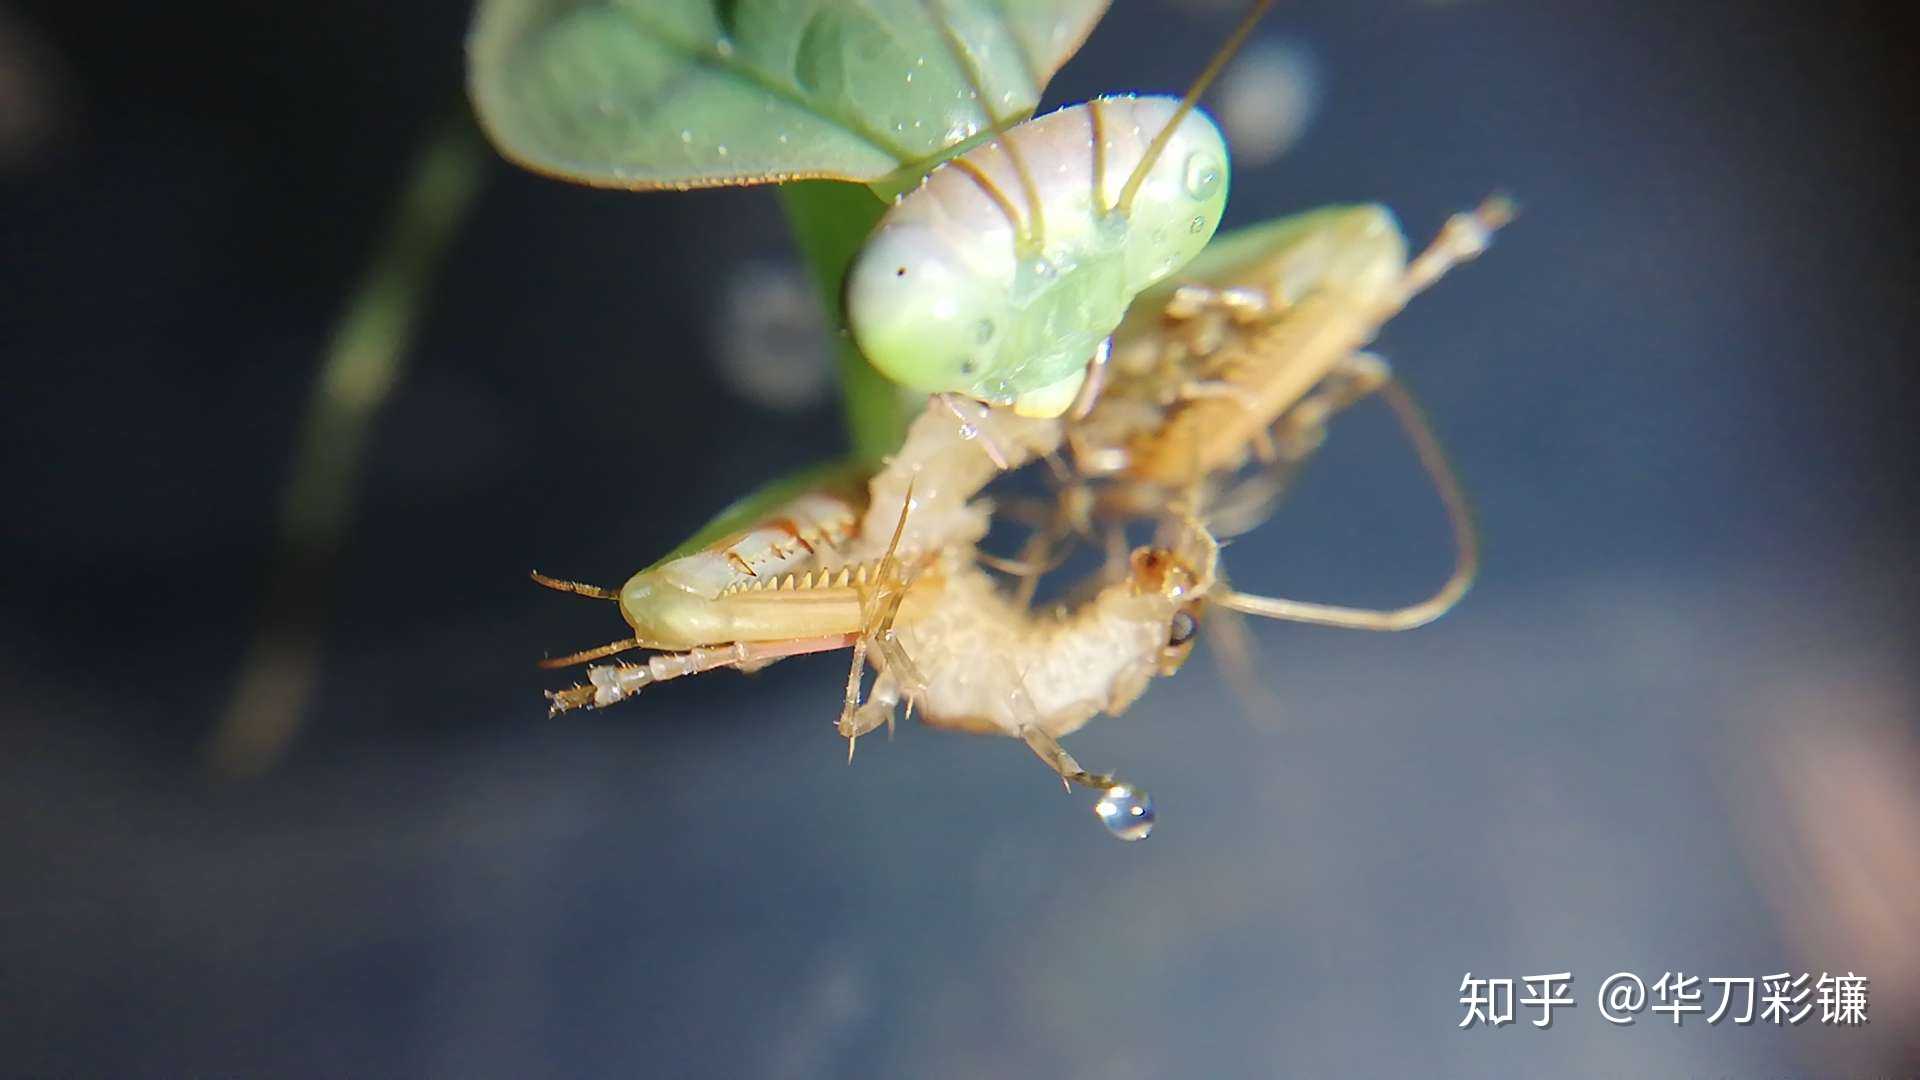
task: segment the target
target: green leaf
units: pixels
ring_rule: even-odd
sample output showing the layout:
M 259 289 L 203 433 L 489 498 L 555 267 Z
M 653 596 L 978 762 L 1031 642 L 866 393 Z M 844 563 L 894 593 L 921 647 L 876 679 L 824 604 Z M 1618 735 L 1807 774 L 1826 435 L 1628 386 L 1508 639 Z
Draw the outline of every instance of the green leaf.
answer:
M 971 141 L 1029 116 L 1050 76 L 1078 49 L 1110 0 L 480 0 L 469 36 L 469 89 L 483 126 L 504 155 L 534 170 L 597 186 L 635 189 L 700 187 L 820 178 L 872 183 L 923 170 Z

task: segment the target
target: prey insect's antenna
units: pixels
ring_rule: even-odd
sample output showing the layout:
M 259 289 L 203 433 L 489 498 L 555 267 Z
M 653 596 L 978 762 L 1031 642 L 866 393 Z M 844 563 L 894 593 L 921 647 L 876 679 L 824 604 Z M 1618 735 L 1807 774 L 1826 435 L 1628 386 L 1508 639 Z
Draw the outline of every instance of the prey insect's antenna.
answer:
M 1114 209 L 1123 217 L 1128 214 L 1135 195 L 1176 130 L 1200 98 L 1235 55 L 1258 22 L 1272 6 L 1274 0 L 1256 0 L 1233 33 L 1215 55 L 1188 91 L 1172 116 L 1153 140 L 1123 187 Z
M 577 582 L 554 578 L 535 571 L 530 571 L 530 577 L 537 584 L 553 590 L 595 599 L 618 600 L 619 596 L 617 591 Z
M 1470 510 L 1452 467 L 1419 406 L 1405 388 L 1389 374 L 1379 390 L 1404 427 L 1445 506 L 1457 551 L 1454 572 L 1434 595 L 1419 603 L 1392 610 L 1361 609 L 1282 599 L 1225 591 L 1212 598 L 1223 607 L 1255 616 L 1343 628 L 1383 631 L 1407 630 L 1427 624 L 1451 609 L 1468 590 L 1478 570 L 1479 551 L 1478 536 Z

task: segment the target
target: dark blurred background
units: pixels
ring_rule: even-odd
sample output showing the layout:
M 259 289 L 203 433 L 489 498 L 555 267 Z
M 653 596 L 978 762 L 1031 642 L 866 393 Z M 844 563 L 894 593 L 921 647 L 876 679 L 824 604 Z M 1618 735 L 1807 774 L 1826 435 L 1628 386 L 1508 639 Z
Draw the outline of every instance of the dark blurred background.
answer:
M 832 728 L 842 661 L 820 658 L 667 686 L 620 710 L 547 722 L 533 659 L 614 637 L 612 612 L 529 586 L 528 567 L 615 584 L 750 487 L 839 449 L 841 433 L 774 198 L 764 190 L 645 196 L 577 189 L 494 163 L 424 302 L 404 377 L 372 425 L 353 524 L 336 545 L 285 564 L 275 522 L 321 357 L 418 149 L 461 110 L 463 4 L 0 5 L 0 437 L 5 446 L 0 748 L 0 1073 L 39 1075 L 1488 1075 L 1863 1075 L 1913 1070 L 1920 994 L 1920 745 L 1915 736 L 1912 432 L 1916 268 L 1909 60 L 1893 4 L 1289 1 L 1217 98 L 1231 137 L 1272 160 L 1239 163 L 1229 225 L 1332 201 L 1383 200 L 1418 241 L 1496 188 L 1525 206 L 1491 253 L 1416 302 L 1379 344 L 1428 405 L 1478 505 L 1487 570 L 1459 611 L 1413 635 L 1260 626 L 1259 665 L 1278 707 L 1248 719 L 1206 658 L 1070 742 L 1082 760 L 1147 782 L 1162 823 L 1147 843 L 1118 845 L 1015 743 L 905 728 L 847 765 Z M 1444 522 L 1387 412 L 1371 405 L 1346 418 L 1277 517 L 1228 552 L 1238 585 L 1307 599 L 1390 604 L 1420 595 L 1445 573 Z M 1613 971 L 1754 977 L 1783 970 L 1870 976 L 1870 1027 L 1605 1023 L 1593 995 Z M 1053 84 L 1047 102 L 1184 86 L 1233 22 L 1225 6 L 1123 0 Z M 257 636 L 278 626 L 317 650 L 303 728 L 236 778 L 211 749 Z M 1551 1027 L 1458 1028 L 1466 972 L 1499 978 L 1571 970 L 1577 1004 Z

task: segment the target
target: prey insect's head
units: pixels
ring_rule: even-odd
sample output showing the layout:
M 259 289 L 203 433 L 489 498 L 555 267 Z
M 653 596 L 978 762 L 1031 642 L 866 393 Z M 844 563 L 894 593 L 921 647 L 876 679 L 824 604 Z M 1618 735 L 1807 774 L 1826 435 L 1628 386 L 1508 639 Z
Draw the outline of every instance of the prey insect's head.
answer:
M 1131 577 L 1135 587 L 1144 593 L 1158 597 L 1168 605 L 1166 639 L 1156 659 L 1159 675 L 1171 675 L 1184 664 L 1196 641 L 1206 593 L 1212 582 L 1212 564 L 1194 565 L 1185 553 L 1170 547 L 1143 547 L 1134 551 L 1130 560 Z
M 1158 660 L 1158 672 L 1163 677 L 1175 674 L 1191 654 L 1198 633 L 1201 603 L 1196 602 L 1176 610 L 1169 625 L 1167 643 L 1162 647 Z

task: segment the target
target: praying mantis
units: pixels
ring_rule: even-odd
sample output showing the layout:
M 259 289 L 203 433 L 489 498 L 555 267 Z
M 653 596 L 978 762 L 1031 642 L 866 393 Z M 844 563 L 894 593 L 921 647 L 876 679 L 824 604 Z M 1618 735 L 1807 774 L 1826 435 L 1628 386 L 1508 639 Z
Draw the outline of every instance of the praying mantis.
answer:
M 590 183 L 641 188 L 835 176 L 863 181 L 895 199 L 841 269 L 845 319 L 863 357 L 899 384 L 933 395 L 896 452 L 821 469 L 752 497 L 616 591 L 534 575 L 546 587 L 615 602 L 634 635 L 545 665 L 590 664 L 587 684 L 550 694 L 553 712 L 611 705 L 659 682 L 728 666 L 748 671 L 788 656 L 849 648 L 854 657 L 837 729 L 849 742 L 892 720 L 901 701 L 933 725 L 1017 737 L 1065 781 L 1102 792 L 1095 810 L 1116 836 L 1137 840 L 1153 828 L 1152 800 L 1134 784 L 1083 769 L 1058 742 L 1099 712 L 1118 713 L 1185 661 L 1207 603 L 1258 616 L 1394 630 L 1435 618 L 1462 595 L 1476 563 L 1470 520 L 1439 448 L 1383 365 L 1360 351 L 1387 318 L 1452 264 L 1475 256 L 1509 211 L 1498 201 L 1454 220 L 1436 245 L 1410 264 L 1392 217 L 1373 207 L 1332 209 L 1246 230 L 1209 247 L 1228 192 L 1225 141 L 1194 103 L 1271 2 L 1257 2 L 1185 98 L 1103 98 L 1024 122 L 1000 71 L 957 30 L 973 6 L 959 1 L 883 6 L 876 25 L 909 44 L 906 83 L 942 54 L 980 116 L 952 121 L 934 146 L 888 140 L 867 109 L 829 118 L 871 150 L 857 168 L 821 169 L 795 147 L 798 125 L 752 155 L 719 113 L 687 112 L 678 147 L 654 131 L 661 70 L 742 78 L 779 89 L 766 64 L 782 41 L 707 3 L 573 5 L 488 0 L 475 20 L 474 95 L 484 121 L 510 157 Z M 1226 587 L 1202 507 L 1249 458 L 1295 462 L 1315 444 L 1331 413 L 1376 390 L 1401 412 L 1453 518 L 1460 552 L 1454 576 L 1431 601 L 1392 613 L 1242 595 Z M 1045 456 L 1080 486 L 1100 484 L 1108 517 L 1158 519 L 1161 536 L 1118 561 L 1077 608 L 1037 611 L 989 577 L 977 548 L 991 512 L 976 496 L 993 477 Z M 1001 28 L 1025 56 L 1035 84 L 1071 52 L 1104 5 L 1060 3 Z M 834 7 L 814 9 L 809 29 L 861 41 L 860 24 Z M 897 21 L 906 8 L 938 16 L 944 36 L 927 42 Z M 787 107 L 836 80 L 808 78 L 804 36 Z M 886 62 L 836 72 L 840 88 L 885 75 Z M 556 62 L 591 39 L 599 51 L 578 71 Z M 657 650 L 643 663 L 594 663 L 633 649 Z M 870 660 L 878 674 L 863 700 L 862 667 Z

